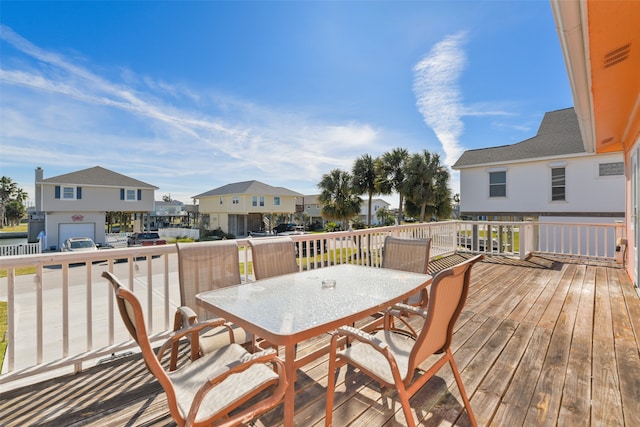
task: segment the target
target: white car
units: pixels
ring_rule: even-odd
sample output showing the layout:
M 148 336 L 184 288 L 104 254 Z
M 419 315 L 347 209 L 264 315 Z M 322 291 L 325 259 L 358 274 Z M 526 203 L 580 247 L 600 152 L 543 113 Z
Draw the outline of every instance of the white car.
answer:
M 80 251 L 97 251 L 98 249 L 96 245 L 92 239 L 87 237 L 72 237 L 65 240 L 62 247 L 62 252 L 73 251 L 73 252 Z

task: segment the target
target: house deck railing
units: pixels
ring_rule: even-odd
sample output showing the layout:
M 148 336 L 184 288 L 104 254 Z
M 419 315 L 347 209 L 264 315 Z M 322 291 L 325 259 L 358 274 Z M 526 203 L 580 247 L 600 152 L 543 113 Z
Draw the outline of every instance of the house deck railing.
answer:
M 6 277 L 0 278 L 0 300 L 8 303 L 8 329 L 5 335 L 8 345 L 0 381 L 4 388 L 36 381 L 43 375 L 50 376 L 81 369 L 102 359 L 112 357 L 136 347 L 117 315 L 112 290 L 100 276 L 104 270 L 112 271 L 137 294 L 143 304 L 152 341 L 164 340 L 172 326 L 174 311 L 179 302 L 177 258 L 176 245 L 169 245 L 105 249 L 93 252 L 75 253 L 49 253 L 0 257 L 0 272 L 6 271 Z M 384 238 L 388 235 L 432 239 L 431 258 L 440 257 L 460 251 L 478 252 L 523 258 L 534 252 L 593 257 L 609 260 L 616 259 L 616 239 L 624 237 L 622 224 L 542 224 L 530 222 L 448 222 L 422 223 L 331 233 L 290 235 L 297 245 L 299 269 L 314 269 L 345 262 L 380 267 Z M 238 239 L 241 274 L 245 282 L 253 280 L 251 269 L 251 252 L 247 239 Z

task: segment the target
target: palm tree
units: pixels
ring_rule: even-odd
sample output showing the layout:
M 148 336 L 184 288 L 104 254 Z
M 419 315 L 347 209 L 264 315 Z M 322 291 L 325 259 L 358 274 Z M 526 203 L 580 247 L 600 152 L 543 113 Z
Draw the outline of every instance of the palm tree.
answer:
M 321 181 L 317 187 L 322 191 L 318 198 L 323 205 L 321 213 L 324 218 L 331 220 L 337 220 L 341 221 L 345 224 L 360 212 L 360 207 L 362 200 L 358 194 L 354 194 L 352 188 L 352 176 L 347 172 L 337 169 L 333 169 L 329 174 L 324 174 Z
M 0 228 L 4 228 L 6 221 L 6 203 L 13 199 L 15 194 L 18 189 L 17 184 L 10 178 L 3 175 L 0 179 Z
M 409 158 L 409 153 L 407 149 L 401 148 L 396 148 L 389 152 L 385 152 L 376 162 L 376 175 L 378 191 L 382 194 L 389 195 L 394 191 L 398 192 L 399 196 L 398 223 L 400 223 L 403 217 L 404 195 L 403 185 L 405 178 L 405 170 L 406 164 Z
M 368 194 L 368 206 L 367 225 L 371 227 L 372 209 L 372 196 L 377 192 L 375 165 L 374 159 L 368 154 L 364 154 L 355 160 L 352 170 L 352 181 L 353 191 L 358 194 Z
M 427 211 L 427 205 L 434 202 L 436 180 L 436 176 L 443 167 L 440 163 L 439 154 L 432 154 L 424 149 L 422 154 L 415 154 L 410 157 L 405 169 L 406 178 L 403 185 L 403 190 L 407 197 L 411 202 L 420 207 L 419 221 L 424 223 Z
M 439 219 L 444 218 L 450 218 L 453 210 L 451 203 L 452 198 L 450 189 L 448 184 L 450 175 L 446 167 L 442 166 L 436 171 L 434 178 L 434 184 L 431 201 L 427 206 L 427 214 L 432 217 L 435 217 Z

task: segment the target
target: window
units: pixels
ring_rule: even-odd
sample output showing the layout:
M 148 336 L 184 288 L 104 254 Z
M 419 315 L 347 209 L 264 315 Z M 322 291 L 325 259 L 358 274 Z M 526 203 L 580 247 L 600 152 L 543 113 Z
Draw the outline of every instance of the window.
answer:
M 75 188 L 71 187 L 63 187 L 63 199 L 71 199 L 71 200 L 75 199 Z
M 120 200 L 132 201 L 141 200 L 142 200 L 142 190 L 140 189 L 129 189 L 121 188 L 120 191 Z
M 566 200 L 566 172 L 565 167 L 558 167 L 554 168 L 551 168 L 551 181 L 552 201 L 562 201 Z
M 233 196 L 232 199 L 232 204 L 239 204 L 239 197 L 237 196 Z
M 506 171 L 501 171 L 497 172 L 489 172 L 489 183 L 490 197 L 506 197 Z
M 265 205 L 265 200 L 264 196 L 261 196 L 260 199 L 260 206 L 264 207 Z
M 278 196 L 274 196 L 274 206 L 280 206 L 280 197 Z
M 223 203 L 223 199 L 221 196 L 219 199 L 219 204 L 222 205 Z
M 78 200 L 82 199 L 82 187 L 64 186 L 63 187 L 59 186 L 55 186 L 55 192 L 54 196 L 56 199 L 71 200 Z
M 599 177 L 608 176 L 613 176 L 624 175 L 624 162 L 614 162 L 612 163 L 603 163 L 599 164 Z
M 254 207 L 258 206 L 257 201 L 257 196 L 252 196 L 252 206 Z

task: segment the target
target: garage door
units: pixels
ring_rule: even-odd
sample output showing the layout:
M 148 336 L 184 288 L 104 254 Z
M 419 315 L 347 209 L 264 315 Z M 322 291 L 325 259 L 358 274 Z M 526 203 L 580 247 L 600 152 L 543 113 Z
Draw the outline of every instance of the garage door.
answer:
M 95 223 L 82 223 L 78 224 L 77 223 L 73 224 L 59 224 L 59 237 L 58 248 L 61 248 L 64 240 L 70 237 L 88 237 L 95 241 Z

